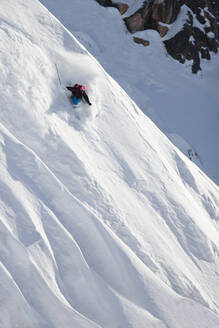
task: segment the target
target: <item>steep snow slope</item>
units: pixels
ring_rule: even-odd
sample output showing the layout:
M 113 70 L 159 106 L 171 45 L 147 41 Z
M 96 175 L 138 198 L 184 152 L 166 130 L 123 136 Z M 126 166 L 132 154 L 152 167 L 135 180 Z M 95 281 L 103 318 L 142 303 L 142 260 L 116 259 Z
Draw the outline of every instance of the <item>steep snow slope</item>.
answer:
M 129 97 L 98 63 L 54 17 L 37 0 L 6 0 L 2 0 L 0 6 L 1 67 L 0 114 L 0 157 L 0 262 L 0 326 L 4 328 L 20 327 L 24 328 L 93 327 L 123 328 L 128 327 L 190 328 L 219 327 L 218 305 L 218 265 L 219 243 L 218 229 L 219 209 L 219 191 L 217 186 L 185 156 L 179 152 L 151 121 L 139 109 Z M 57 68 L 63 84 L 69 82 L 72 78 L 87 85 L 92 107 L 82 105 L 75 113 L 66 94 L 59 84 Z
M 133 43 L 132 36 L 127 32 L 121 17 L 117 9 L 100 7 L 94 0 L 66 0 L 63 7 L 63 1 L 41 0 L 55 15 L 100 62 L 103 66 L 119 83 L 143 111 L 147 114 L 184 154 L 188 157 L 188 150 L 192 149 L 193 153 L 197 153 L 199 158 L 196 162 L 209 177 L 219 184 L 219 154 L 217 144 L 219 137 L 218 123 L 219 119 L 219 78 L 219 56 L 217 55 L 209 62 L 204 59 L 201 65 L 204 70 L 198 75 L 191 75 L 191 63 L 187 62 L 187 66 L 180 64 L 167 55 L 159 35 L 156 31 L 150 30 L 134 34 L 150 41 L 150 47 L 145 47 Z M 175 35 L 185 22 L 186 12 L 183 7 L 177 20 L 170 27 L 170 31 L 164 39 Z M 133 13 L 140 5 L 141 1 L 124 0 L 130 5 L 130 10 L 126 15 Z

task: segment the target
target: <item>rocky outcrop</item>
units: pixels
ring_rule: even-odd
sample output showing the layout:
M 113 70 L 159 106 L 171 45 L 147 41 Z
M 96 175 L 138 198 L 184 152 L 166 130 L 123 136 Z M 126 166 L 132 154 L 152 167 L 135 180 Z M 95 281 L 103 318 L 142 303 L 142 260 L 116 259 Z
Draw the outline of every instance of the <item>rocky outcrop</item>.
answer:
M 164 24 L 169 24 L 173 23 L 176 19 L 178 15 L 180 8 L 180 2 L 177 0 L 163 0 L 163 3 L 159 0 L 149 0 L 144 3 L 143 8 L 141 8 L 135 13 L 129 17 L 125 18 L 125 22 L 128 29 L 131 33 L 142 30 L 147 29 L 153 29 L 158 30 L 159 22 L 166 23 Z
M 167 26 L 160 25 L 158 24 L 157 28 L 159 33 L 161 37 L 164 37 L 167 33 L 169 29 Z
M 219 24 L 218 26 L 219 18 L 219 2 L 208 0 L 209 1 L 198 0 L 194 1 L 190 0 L 185 0 L 184 3 L 187 7 L 186 22 L 183 27 L 175 36 L 168 40 L 164 41 L 168 53 L 174 58 L 183 63 L 187 60 L 193 60 L 192 69 L 192 73 L 197 73 L 201 68 L 201 58 L 210 59 L 211 57 L 211 53 L 217 53 L 219 44 Z
M 219 1 L 213 0 L 148 0 L 143 2 L 143 6 L 129 17 L 123 18 L 128 30 L 132 33 L 148 29 L 153 29 L 157 31 L 163 39 L 164 36 L 168 37 L 168 31 L 171 30 L 172 25 L 177 19 L 181 10 L 183 9 L 185 23 L 176 33 L 173 37 L 164 41 L 165 47 L 170 55 L 181 63 L 185 63 L 186 60 L 190 60 L 193 62 L 192 67 L 192 72 L 195 73 L 201 70 L 201 58 L 210 59 L 211 57 L 211 53 L 217 53 L 219 45 Z M 111 0 L 95 0 L 103 6 L 110 6 L 117 7 L 123 15 L 124 11 L 119 9 L 119 3 L 116 3 Z
M 129 8 L 128 5 L 120 2 L 119 3 L 115 3 L 114 5 L 119 11 L 121 15 L 125 14 L 125 13 L 128 9 Z
M 96 0 L 99 4 L 105 7 L 112 6 L 112 0 Z
M 162 22 L 168 24 L 169 24 L 173 23 L 176 19 L 178 15 L 180 8 L 180 2 L 175 0 L 166 0 L 162 2 L 159 0 L 155 0 L 153 1 L 152 10 L 152 18 L 157 22 Z
M 111 0 L 96 0 L 101 6 L 108 7 L 114 7 L 118 9 L 121 15 L 123 15 L 128 9 L 128 5 L 124 3 L 120 2 L 114 2 Z
M 138 44 L 142 44 L 143 46 L 147 46 L 151 43 L 147 40 L 145 40 L 141 38 L 137 37 L 133 37 L 134 42 Z

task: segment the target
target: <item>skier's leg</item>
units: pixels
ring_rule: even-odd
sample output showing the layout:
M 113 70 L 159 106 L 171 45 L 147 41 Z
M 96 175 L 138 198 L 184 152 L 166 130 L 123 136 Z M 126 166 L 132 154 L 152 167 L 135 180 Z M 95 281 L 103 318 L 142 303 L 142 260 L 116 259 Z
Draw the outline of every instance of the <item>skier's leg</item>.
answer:
M 72 100 L 74 105 L 78 105 L 79 103 L 79 99 L 75 97 L 72 97 Z

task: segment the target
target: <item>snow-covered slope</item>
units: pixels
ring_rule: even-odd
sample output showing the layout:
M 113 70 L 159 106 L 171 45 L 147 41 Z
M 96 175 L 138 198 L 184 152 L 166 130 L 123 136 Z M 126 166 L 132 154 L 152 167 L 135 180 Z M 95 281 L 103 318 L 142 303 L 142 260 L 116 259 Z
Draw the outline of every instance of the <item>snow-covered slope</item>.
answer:
M 176 148 L 141 111 L 125 92 L 103 69 L 100 65 L 54 17 L 36 0 L 2 0 L 0 4 L 1 70 L 0 109 L 0 215 L 0 328 L 54 328 L 58 327 L 161 328 L 217 328 L 219 324 L 218 297 L 218 265 L 219 243 L 218 227 L 219 211 L 219 189 L 210 179 Z M 86 83 L 92 106 L 82 105 L 75 113 L 67 95 L 59 84 L 59 76 L 63 85 L 72 81 L 72 76 L 79 82 Z
M 133 34 L 150 41 L 150 47 L 145 47 L 133 43 L 133 35 L 128 33 L 117 9 L 101 7 L 96 1 L 88 0 L 65 0 L 65 6 L 61 0 L 41 0 L 54 14 L 100 62 L 110 75 L 118 82 L 137 104 L 174 143 L 187 157 L 189 149 L 198 154 L 199 160 L 195 161 L 209 177 L 219 184 L 219 154 L 217 144 L 219 137 L 218 123 L 219 119 L 219 78 L 219 56 L 215 55 L 210 62 L 203 59 L 201 65 L 203 71 L 198 75 L 191 74 L 192 61 L 186 63 L 187 67 L 175 61 L 167 54 L 161 39 L 157 32 L 150 30 Z M 175 35 L 185 23 L 186 15 L 186 9 L 184 5 L 177 20 L 171 25 L 169 33 L 163 39 L 168 39 Z M 130 12 L 124 16 L 131 14 L 140 6 L 141 0 L 125 0 L 130 6 Z

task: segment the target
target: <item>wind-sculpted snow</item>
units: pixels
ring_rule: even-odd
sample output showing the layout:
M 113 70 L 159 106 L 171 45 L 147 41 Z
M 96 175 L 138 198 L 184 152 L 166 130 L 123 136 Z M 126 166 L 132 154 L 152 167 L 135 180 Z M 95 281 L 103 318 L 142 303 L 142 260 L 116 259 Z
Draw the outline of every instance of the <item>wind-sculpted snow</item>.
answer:
M 204 322 L 211 323 L 212 327 L 218 323 L 217 317 L 193 302 L 179 297 L 157 278 L 151 272 L 125 245 L 78 200 L 67 189 L 40 160 L 33 152 L 15 139 L 2 128 L 1 135 L 4 146 L 1 153 L 1 191 L 2 199 L 1 214 L 3 218 L 1 222 L 1 262 L 13 278 L 14 285 L 18 288 L 26 303 L 30 305 L 39 316 L 41 326 L 52 327 L 75 324 L 79 327 L 94 326 L 78 314 L 76 311 L 104 326 L 108 321 L 109 327 L 127 323 L 131 320 L 135 312 L 140 312 L 137 321 L 138 327 L 144 327 L 145 321 L 149 327 L 165 327 L 157 318 L 171 326 L 172 317 L 169 318 L 164 299 L 168 296 L 168 303 L 178 318 L 182 304 L 185 315 L 192 303 L 193 311 L 207 316 Z M 19 301 L 16 296 L 9 294 L 9 301 L 17 302 L 24 312 L 26 305 Z M 17 318 L 16 324 L 23 325 L 25 318 L 21 317 L 22 311 Z M 7 313 L 7 303 L 3 303 L 3 307 Z M 4 315 L 2 321 L 6 321 Z M 9 324 L 4 327 L 12 326 Z
M 0 3 L 0 34 L 2 46 L 0 54 L 1 75 L 0 106 L 0 261 L 0 328 L 56 328 L 62 327 L 143 328 L 217 328 L 219 324 L 218 307 L 218 248 L 219 191 L 217 186 L 187 158 L 177 150 L 152 122 L 146 117 L 118 84 L 106 73 L 100 65 L 52 15 L 37 1 L 5 0 Z M 92 106 L 82 105 L 75 111 L 63 86 L 77 81 L 86 85 Z

